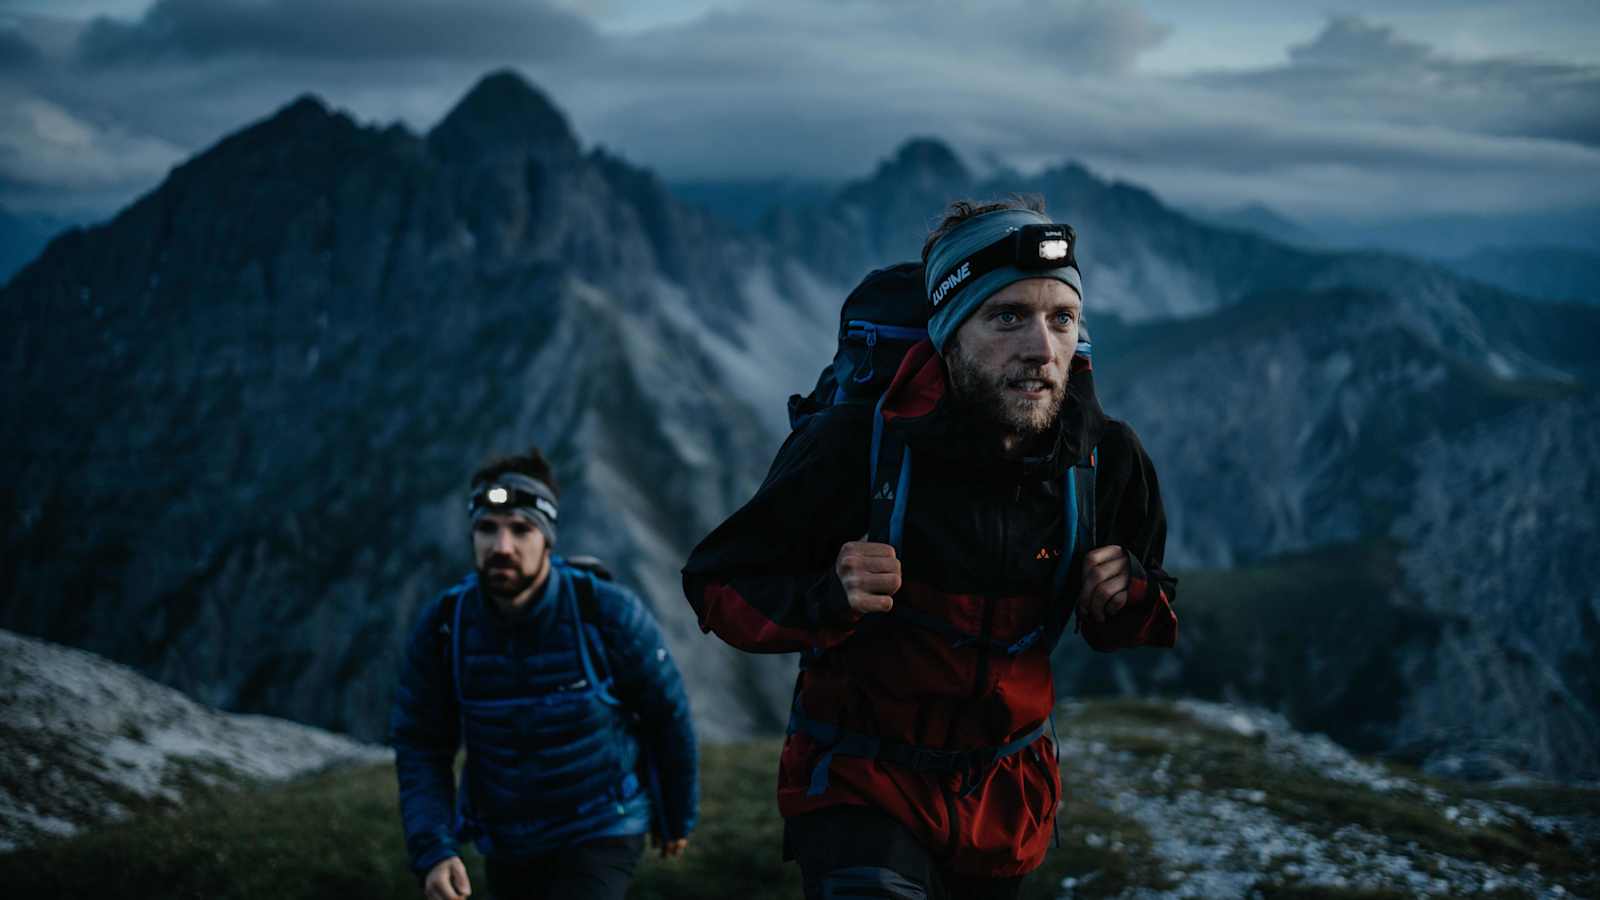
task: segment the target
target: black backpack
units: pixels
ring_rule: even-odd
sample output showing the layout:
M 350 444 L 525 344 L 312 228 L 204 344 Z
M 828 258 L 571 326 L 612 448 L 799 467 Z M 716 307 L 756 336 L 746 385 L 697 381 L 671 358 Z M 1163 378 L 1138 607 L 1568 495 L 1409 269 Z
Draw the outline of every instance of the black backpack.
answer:
M 798 429 L 806 420 L 827 407 L 843 403 L 876 404 L 892 380 L 909 348 L 927 338 L 927 308 L 922 264 L 907 261 L 871 272 L 847 297 L 841 310 L 837 346 L 834 359 L 821 373 L 811 395 L 791 395 L 788 405 L 791 428 Z
M 836 354 L 809 395 L 791 395 L 788 406 L 791 429 L 799 430 L 813 416 L 831 406 L 847 403 L 881 405 L 883 396 L 910 350 L 927 339 L 928 308 L 922 264 L 904 262 L 870 272 L 848 295 L 841 310 Z M 1014 656 L 1042 638 L 1052 647 L 1068 623 L 1072 610 L 1062 608 L 1070 577 L 1081 554 L 1094 546 L 1095 516 L 1094 504 L 1097 451 L 1093 447 L 1069 472 L 1064 492 L 1066 521 L 1078 524 L 1068 528 L 1055 586 L 1057 614 L 1024 639 L 997 649 Z M 903 521 L 909 497 L 912 463 L 910 447 L 884 426 L 884 416 L 878 411 L 873 420 L 868 540 L 892 544 L 900 553 Z M 943 622 L 923 618 L 897 606 L 893 615 L 939 631 L 951 630 Z M 1086 357 L 1092 352 L 1088 335 L 1082 331 L 1076 353 Z M 952 631 L 951 639 L 970 643 L 974 636 Z

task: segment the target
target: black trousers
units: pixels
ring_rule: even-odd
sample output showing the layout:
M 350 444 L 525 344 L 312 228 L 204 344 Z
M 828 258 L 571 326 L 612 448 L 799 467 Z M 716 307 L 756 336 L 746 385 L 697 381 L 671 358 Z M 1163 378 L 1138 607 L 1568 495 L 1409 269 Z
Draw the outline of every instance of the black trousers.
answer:
M 645 844 L 643 834 L 623 837 L 601 838 L 530 859 L 502 860 L 491 857 L 486 859 L 490 896 L 496 900 L 623 900 Z
M 1001 878 L 977 878 L 948 871 L 899 821 L 876 809 L 854 806 L 839 806 L 792 818 L 785 822 L 784 857 L 800 864 L 805 900 L 844 900 L 848 898 L 890 898 L 894 900 L 1013 900 L 1018 896 L 1024 876 Z

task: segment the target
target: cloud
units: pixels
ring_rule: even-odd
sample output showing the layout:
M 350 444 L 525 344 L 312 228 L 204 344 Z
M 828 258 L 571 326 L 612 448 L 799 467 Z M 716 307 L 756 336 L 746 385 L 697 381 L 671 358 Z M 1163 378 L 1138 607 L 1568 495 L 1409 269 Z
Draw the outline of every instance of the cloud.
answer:
M 102 131 L 101 145 L 139 142 L 192 154 L 309 90 L 371 122 L 403 121 L 418 131 L 430 128 L 483 72 L 510 64 L 527 75 L 567 113 L 580 137 L 672 178 L 860 177 L 911 135 L 936 134 L 970 160 L 997 159 L 1026 168 L 1078 159 L 1182 202 L 1232 206 L 1260 200 L 1298 217 L 1380 215 L 1418 207 L 1472 212 L 1600 202 L 1600 124 L 1593 66 L 1507 57 L 1465 59 L 1443 54 L 1426 42 L 1361 18 L 1336 17 L 1290 48 L 1282 65 L 1178 77 L 1143 71 L 1140 62 L 1171 39 L 1172 29 L 1135 4 L 1079 0 L 946 0 L 792 0 L 783 4 L 733 0 L 671 25 L 607 31 L 574 0 L 159 0 L 136 20 L 98 19 L 74 32 L 67 59 L 36 29 L 19 32 L 46 53 L 46 61 L 12 77 L 32 94 Z M 46 168 L 5 169 L 44 179 Z M 12 145 L 40 139 L 26 130 Z
M 976 150 L 1034 112 L 1057 119 L 1087 86 L 1131 76 L 1141 55 L 1163 42 L 1171 30 L 1131 5 L 1096 2 L 958 2 L 931 4 L 902 0 L 843 0 L 831 3 L 756 4 L 711 12 L 688 23 L 617 37 L 604 57 L 589 58 L 550 87 L 569 104 L 582 131 L 678 177 L 765 176 L 849 177 L 861 174 L 911 134 L 929 133 Z
M 1131 71 L 1140 55 L 1160 45 L 1171 31 L 1133 5 L 1086 0 L 1029 3 L 1024 0 L 1006 0 L 929 3 L 906 0 L 841 0 L 834 2 L 755 4 L 713 11 L 681 25 L 651 30 L 617 40 L 614 48 L 619 57 L 638 60 L 648 69 L 668 68 L 681 75 L 697 72 L 720 78 L 732 70 L 770 75 L 803 69 L 825 78 L 839 69 L 946 71 L 945 81 L 958 80 L 962 72 L 973 68 L 1006 71 L 1018 84 L 1039 87 L 1044 73 L 1058 89 L 1063 71 L 1091 76 Z
M 1383 121 L 1497 135 L 1549 138 L 1600 147 L 1600 66 L 1511 57 L 1464 59 L 1441 54 L 1427 44 L 1402 38 L 1393 29 L 1355 17 L 1333 17 L 1311 41 L 1289 48 L 1289 64 L 1245 71 L 1206 73 L 1196 80 L 1215 86 L 1276 97 L 1302 107 L 1306 114 L 1365 121 Z
M 181 149 L 159 140 L 87 121 L 47 100 L 13 88 L 0 89 L 0 201 L 12 207 L 69 209 L 85 205 L 85 198 L 120 197 L 151 186 L 185 155 Z M 49 194 L 59 195 L 52 204 Z
M 507 3 L 491 0 L 179 0 L 157 0 L 138 20 L 130 22 L 98 16 L 82 34 L 78 52 L 86 64 L 109 65 L 166 60 L 205 60 L 234 56 L 327 60 L 472 59 L 559 57 L 586 51 L 599 39 L 591 25 L 579 16 L 534 0 Z
M 934 133 L 974 160 L 994 156 L 1027 169 L 1079 158 L 1106 172 L 1140 181 L 1175 201 L 1228 207 L 1253 200 L 1278 204 L 1295 215 L 1353 217 L 1419 206 L 1432 210 L 1491 210 L 1600 201 L 1600 154 L 1546 134 L 1472 130 L 1448 118 L 1433 122 L 1426 101 L 1396 105 L 1393 116 L 1369 113 L 1365 94 L 1355 93 L 1337 115 L 1305 97 L 1332 79 L 1391 78 L 1399 67 L 1435 64 L 1426 46 L 1356 19 L 1340 19 L 1292 52 L 1294 62 L 1269 76 L 1311 82 L 1303 89 L 1266 90 L 1260 75 L 1188 78 L 1141 75 L 1135 60 L 1166 34 L 1166 27 L 1120 7 L 1085 4 L 1067 7 L 1056 24 L 1024 15 L 1020 6 L 990 11 L 932 6 L 931 18 L 893 29 L 894 4 L 845 5 L 841 15 L 823 17 L 804 7 L 714 14 L 678 28 L 640 35 L 628 53 L 636 80 L 625 84 L 595 70 L 554 93 L 575 108 L 581 130 L 672 174 L 688 177 L 860 176 L 909 135 Z M 1069 48 L 1088 44 L 1120 48 L 1086 59 Z M 1346 87 L 1327 87 L 1329 104 L 1344 104 Z M 696 56 L 691 47 L 716 48 Z
M 1424 63 L 1432 53 L 1426 44 L 1401 39 L 1391 28 L 1371 24 L 1356 16 L 1335 16 L 1312 41 L 1289 48 L 1289 56 L 1294 64 L 1301 66 L 1359 67 L 1374 66 L 1412 66 Z

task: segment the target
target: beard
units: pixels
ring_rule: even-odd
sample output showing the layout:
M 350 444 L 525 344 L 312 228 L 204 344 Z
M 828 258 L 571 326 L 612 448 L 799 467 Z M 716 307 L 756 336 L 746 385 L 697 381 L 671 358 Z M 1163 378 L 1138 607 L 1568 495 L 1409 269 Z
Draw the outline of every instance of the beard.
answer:
M 503 557 L 491 557 L 478 571 L 479 582 L 485 594 L 495 599 L 512 600 L 531 587 L 537 578 L 537 574 L 528 574 L 518 569 L 512 561 Z
M 1002 433 L 1030 440 L 1039 438 L 1053 430 L 1065 402 L 1067 390 L 1066 379 L 1053 383 L 1038 367 L 1016 366 L 998 371 L 986 370 L 976 361 L 965 355 L 959 343 L 951 340 L 946 353 L 947 367 L 954 398 L 961 409 L 976 420 L 990 424 Z M 1045 381 L 1049 393 L 1042 399 L 1030 400 L 1008 390 L 1008 386 L 1023 380 Z

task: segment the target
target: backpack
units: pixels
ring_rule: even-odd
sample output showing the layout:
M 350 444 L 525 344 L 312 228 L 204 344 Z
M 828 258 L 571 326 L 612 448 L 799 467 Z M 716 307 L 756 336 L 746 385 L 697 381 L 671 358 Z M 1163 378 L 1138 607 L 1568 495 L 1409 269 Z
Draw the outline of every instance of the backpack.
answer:
M 870 272 L 847 297 L 841 310 L 836 353 L 832 362 L 823 369 L 810 396 L 792 395 L 788 404 L 791 428 L 797 430 L 812 416 L 830 406 L 845 403 L 877 403 L 898 370 L 907 350 L 927 337 L 927 314 L 922 264 L 905 262 Z
M 873 404 L 876 408 L 871 441 L 868 540 L 894 545 L 898 554 L 902 549 L 903 523 L 910 492 L 912 461 L 910 448 L 894 432 L 883 429 L 882 398 L 911 349 L 927 339 L 928 308 L 922 264 L 916 262 L 903 262 L 870 272 L 847 296 L 841 310 L 836 352 L 831 363 L 822 370 L 810 395 L 792 395 L 787 403 L 791 428 L 796 431 L 828 407 L 844 404 Z M 1052 647 L 1069 622 L 1073 610 L 1063 600 L 1072 572 L 1079 567 L 1079 552 L 1094 546 L 1096 447 L 1092 449 L 1069 471 L 1064 491 L 1066 522 L 1078 525 L 1066 528 L 1065 546 L 1052 591 L 1057 600 L 1051 620 L 1020 640 L 996 649 L 1014 656 L 1042 638 Z M 953 640 L 971 644 L 975 637 L 955 630 L 940 620 L 924 617 L 898 607 L 889 615 L 950 635 Z M 1090 357 L 1092 351 L 1088 333 L 1081 330 L 1075 355 Z

